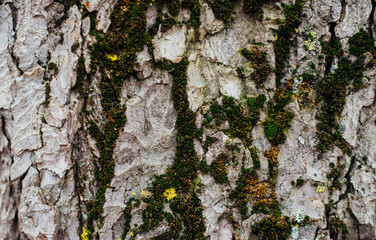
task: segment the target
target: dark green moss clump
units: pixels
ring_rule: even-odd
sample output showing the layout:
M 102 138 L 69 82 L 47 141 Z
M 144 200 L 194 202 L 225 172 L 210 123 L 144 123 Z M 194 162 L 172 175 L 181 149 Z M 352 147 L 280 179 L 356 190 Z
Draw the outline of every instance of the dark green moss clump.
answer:
M 208 165 L 207 164 L 204 160 L 200 162 L 200 168 L 203 173 L 208 173 L 213 176 L 215 181 L 220 184 L 226 183 L 228 182 L 228 178 L 227 176 L 228 172 L 227 165 L 229 162 L 229 158 L 228 156 L 224 154 L 220 154 L 213 162 L 210 166 Z
M 325 42 L 321 40 L 320 39 L 320 43 L 322 46 L 322 53 L 325 54 L 326 58 L 325 56 L 326 65 L 330 67 L 334 59 L 335 58 L 339 59 L 344 53 L 344 51 L 342 48 L 342 46 L 339 40 L 334 40 L 329 42 Z M 330 69 L 326 70 L 329 71 Z
M 305 181 L 304 179 L 300 178 L 299 177 L 296 181 L 296 185 L 294 185 L 298 188 L 302 187 L 304 185 Z
M 258 149 L 256 147 L 252 147 L 250 150 L 252 160 L 253 164 L 253 168 L 257 170 L 261 168 L 261 163 L 258 156 Z
M 322 43 L 323 47 L 323 52 L 330 61 L 335 57 L 340 58 L 335 71 L 328 72 L 326 76 L 318 82 L 317 89 L 317 100 L 322 102 L 321 111 L 317 117 L 319 121 L 317 128 L 318 129 L 317 133 L 319 141 L 317 148 L 321 151 L 324 151 L 328 149 L 334 144 L 341 148 L 346 154 L 350 154 L 351 150 L 349 145 L 341 135 L 341 128 L 337 121 L 338 118 L 342 112 L 351 86 L 354 91 L 359 90 L 363 85 L 363 72 L 366 67 L 364 63 L 364 53 L 369 52 L 375 55 L 374 41 L 366 31 L 362 30 L 349 39 L 350 49 L 350 54 L 358 57 L 358 59 L 353 62 L 346 57 L 342 56 L 344 51 L 340 47 L 340 43 L 335 41 L 330 44 Z
M 284 240 L 288 239 L 291 233 L 291 228 L 292 226 L 290 221 L 288 217 L 286 216 L 278 217 L 280 216 L 275 216 L 273 215 L 258 222 L 257 221 L 255 225 L 252 225 L 252 233 L 258 236 L 262 239 L 275 240 Z
M 331 239 L 338 239 L 338 236 L 341 231 L 343 235 L 348 233 L 348 229 L 346 224 L 345 224 L 343 220 L 342 220 L 334 213 L 332 213 L 329 219 L 329 225 L 330 235 Z
M 330 167 L 330 171 L 326 176 L 331 183 L 331 190 L 341 190 L 342 188 L 342 184 L 344 183 L 341 183 L 340 179 L 342 176 L 344 168 L 345 170 L 345 166 L 344 164 L 336 166 L 332 161 L 329 165 Z
M 217 138 L 209 136 L 206 136 L 206 140 L 203 146 L 204 153 L 207 153 L 209 146 L 218 140 Z
M 229 196 L 231 200 L 236 200 L 236 202 L 235 206 L 238 207 L 243 219 L 247 219 L 249 217 L 248 202 L 248 197 L 250 193 L 249 190 L 250 187 L 254 187 L 258 182 L 259 181 L 258 176 L 255 170 L 250 168 L 246 168 L 242 167 L 239 177 L 236 182 L 236 186 L 235 190 L 231 192 Z
M 134 74 L 133 66 L 136 59 L 136 53 L 144 49 L 145 45 L 151 46 L 150 42 L 160 26 L 162 31 L 166 31 L 176 24 L 176 20 L 168 16 L 159 16 L 156 23 L 147 32 L 146 25 L 146 11 L 152 0 L 131 1 L 119 0 L 111 16 L 111 24 L 107 34 L 92 29 L 91 33 L 96 37 L 97 41 L 91 48 L 91 64 L 92 73 L 98 71 L 102 74 L 99 86 L 101 91 L 101 102 L 105 123 L 103 127 L 98 126 L 94 120 L 90 120 L 89 132 L 95 139 L 100 155 L 94 159 L 95 178 L 98 188 L 94 199 L 85 205 L 89 214 L 87 226 L 90 231 L 94 233 L 94 220 L 101 222 L 106 189 L 111 182 L 114 172 L 113 150 L 120 131 L 126 122 L 125 107 L 120 103 L 121 91 L 124 81 Z M 178 237 L 184 223 L 185 230 L 181 239 L 203 239 L 203 234 L 205 230 L 200 202 L 193 190 L 194 180 L 197 176 L 198 166 L 198 161 L 194 148 L 193 139 L 199 137 L 199 132 L 195 125 L 195 114 L 190 110 L 186 91 L 187 77 L 186 73 L 188 62 L 186 58 L 176 65 L 166 61 L 156 66 L 168 69 L 174 77 L 172 92 L 174 106 L 178 113 L 176 125 L 178 132 L 176 156 L 173 164 L 165 173 L 157 177 L 150 189 L 152 196 L 144 199 L 147 206 L 142 214 L 143 224 L 135 230 L 134 234 L 150 230 L 158 225 L 164 219 L 168 222 L 170 230 L 155 239 L 168 239 Z M 199 27 L 200 6 L 198 0 L 170 1 L 160 1 L 167 5 L 171 15 L 176 16 L 182 7 L 191 9 L 191 25 Z M 75 88 L 80 92 L 87 94 L 85 87 L 90 77 L 84 75 L 84 59 L 80 57 L 77 80 Z M 163 212 L 163 204 L 167 201 L 164 192 L 172 187 L 179 195 L 171 201 L 174 214 Z M 126 207 L 126 227 L 124 234 L 129 231 L 130 211 L 131 202 Z M 183 216 L 179 219 L 174 217 L 178 212 Z M 174 201 L 179 202 L 177 206 L 173 207 Z M 184 192 L 184 196 L 180 194 Z
M 267 110 L 268 115 L 267 118 L 263 124 L 265 129 L 265 133 L 269 141 L 272 145 L 276 146 L 285 142 L 287 137 L 285 133 L 291 126 L 291 122 L 294 118 L 294 114 L 284 109 L 284 108 L 291 100 L 292 92 L 287 90 L 277 89 L 277 90 L 274 96 L 275 104 L 270 101 L 267 104 L 268 107 Z
M 245 0 L 243 6 L 244 11 L 251 16 L 256 18 L 256 19 L 261 21 L 263 16 L 262 6 L 269 1 L 261 0 Z M 271 3 L 277 2 L 277 0 L 270 0 Z
M 228 22 L 232 20 L 232 16 L 234 5 L 234 1 L 226 0 L 211 0 L 213 1 L 209 1 L 209 4 L 212 9 L 214 14 L 217 19 L 220 19 L 224 21 L 224 22 Z
M 199 0 L 183 0 L 182 3 L 182 7 L 187 9 L 191 10 L 190 20 L 193 27 L 197 28 L 196 29 L 201 25 L 200 14 L 200 5 Z
M 290 54 L 290 48 L 294 41 L 291 39 L 295 33 L 295 29 L 299 28 L 300 22 L 300 17 L 304 2 L 301 0 L 297 0 L 294 5 L 287 5 L 282 3 L 282 6 L 285 12 L 285 18 L 286 16 L 285 24 L 280 26 L 279 30 L 277 32 L 276 40 L 274 44 L 275 54 L 276 58 L 275 63 L 276 61 L 276 81 L 278 87 L 284 75 L 284 70 L 285 66 Z
M 50 102 L 51 97 L 50 94 L 51 90 L 50 86 L 50 82 L 46 82 L 45 85 L 46 83 L 45 88 L 45 102 L 44 102 L 46 106 L 48 106 Z
M 133 206 L 138 207 L 139 207 L 140 203 L 141 203 L 140 200 L 132 197 L 132 198 L 129 199 L 123 213 L 124 215 L 125 223 L 123 232 L 122 239 L 125 239 L 127 235 L 131 228 L 130 225 L 132 217 L 131 212 Z
M 173 26 L 177 24 L 177 21 L 173 18 L 169 18 L 168 16 L 164 15 L 165 16 L 158 15 L 156 19 L 156 22 L 149 28 L 148 33 L 151 36 L 155 36 L 157 33 L 159 29 L 159 26 L 161 26 L 161 32 L 163 33 L 169 30 Z
M 82 56 L 80 56 L 78 60 L 78 63 L 76 73 L 77 73 L 76 82 L 74 86 L 73 85 L 72 90 L 74 90 L 78 91 L 81 95 L 81 96 L 85 95 L 84 85 L 86 85 L 90 84 L 91 80 L 90 76 L 86 73 L 85 64 L 85 58 Z
M 217 126 L 221 125 L 225 121 L 229 121 L 230 128 L 223 130 L 225 134 L 233 138 L 238 138 L 242 140 L 246 146 L 250 146 L 252 142 L 251 130 L 256 124 L 259 120 L 260 110 L 263 106 L 266 99 L 265 95 L 260 95 L 255 98 L 245 97 L 247 107 L 238 102 L 232 97 L 224 96 L 222 99 L 222 106 L 218 102 L 214 102 L 210 107 L 209 111 L 204 114 L 205 119 L 202 126 L 209 127 L 212 122 Z
M 368 52 L 375 56 L 376 54 L 374 43 L 374 38 L 370 38 L 372 37 L 364 30 L 362 29 L 352 37 L 349 40 L 350 47 L 349 50 L 350 54 L 359 57 L 363 56 L 363 54 Z
M 315 81 L 315 76 L 309 73 L 304 73 L 302 74 L 303 82 L 304 82 L 310 85 L 312 85 Z
M 166 4 L 170 14 L 175 17 L 178 15 L 181 8 L 181 1 L 179 0 L 161 0 L 161 3 Z
M 337 119 L 341 114 L 346 101 L 346 98 L 351 81 L 356 84 L 362 79 L 362 72 L 357 62 L 353 63 L 347 58 L 343 56 L 338 63 L 338 68 L 334 73 L 330 73 L 318 82 L 317 87 L 317 101 L 322 101 L 321 110 L 318 116 L 319 123 L 317 124 L 319 144 L 318 142 L 318 149 L 321 151 L 327 150 L 332 144 L 336 144 L 339 147 L 346 153 L 350 153 L 350 149 L 347 143 L 341 135 L 341 131 Z
M 254 71 L 250 74 L 251 79 L 255 81 L 257 86 L 257 87 L 261 87 L 262 85 L 270 74 L 272 70 L 266 58 L 266 52 L 262 51 L 259 48 L 255 47 L 250 50 L 249 50 L 245 48 L 241 49 L 241 53 L 247 60 L 251 61 Z M 243 73 L 241 68 L 240 70 L 240 67 L 237 71 L 240 78 L 244 79 L 246 78 Z

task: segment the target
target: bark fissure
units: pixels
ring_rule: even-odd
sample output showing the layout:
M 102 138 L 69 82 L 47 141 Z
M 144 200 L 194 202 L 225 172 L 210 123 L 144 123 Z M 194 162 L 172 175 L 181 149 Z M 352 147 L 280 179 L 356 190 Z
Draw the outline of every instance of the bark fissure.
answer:
M 330 45 L 336 41 L 336 35 L 335 30 L 337 23 L 335 22 L 330 22 L 329 25 L 329 31 L 331 34 L 331 36 L 329 44 Z M 330 72 L 333 62 L 333 58 L 332 60 L 327 62 L 325 68 L 325 75 L 326 75 Z
M 13 2 L 9 2 L 8 4 L 11 10 L 12 18 L 12 28 L 14 36 L 14 42 L 12 46 L 9 50 L 10 55 L 14 64 L 19 71 L 21 75 L 23 75 L 23 71 L 20 69 L 19 64 L 19 60 L 17 56 L 15 56 L 14 51 L 14 46 L 16 42 L 17 38 L 17 29 L 16 29 L 18 21 L 18 9 L 14 6 Z
M 341 0 L 341 9 L 340 18 L 340 22 L 342 22 L 345 16 L 346 12 L 346 4 L 347 6 L 346 0 Z
M 344 194 L 340 195 L 339 199 L 334 203 L 334 205 L 338 204 L 341 200 L 345 199 L 348 195 L 348 194 L 352 192 L 353 186 L 351 182 L 351 175 L 353 170 L 354 170 L 356 163 L 356 157 L 354 156 L 352 156 L 350 163 L 349 169 L 348 170 L 344 177 L 346 180 L 346 189 Z
M 371 0 L 372 8 L 369 19 L 369 28 L 368 26 L 369 35 L 370 35 L 372 39 L 373 37 L 373 28 L 375 13 L 376 4 L 376 0 Z

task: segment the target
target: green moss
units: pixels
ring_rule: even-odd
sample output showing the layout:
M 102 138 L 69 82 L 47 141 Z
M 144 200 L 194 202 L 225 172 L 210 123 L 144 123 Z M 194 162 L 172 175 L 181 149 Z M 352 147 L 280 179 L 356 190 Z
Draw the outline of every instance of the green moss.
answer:
M 347 96 L 349 92 L 351 84 L 354 91 L 359 90 L 363 85 L 363 72 L 366 67 L 364 64 L 364 53 L 369 52 L 375 55 L 374 41 L 365 30 L 361 30 L 357 33 L 349 40 L 351 54 L 359 58 L 353 62 L 346 57 L 343 56 L 343 51 L 339 42 L 335 41 L 328 44 L 321 42 L 323 46 L 323 53 L 326 54 L 327 65 L 334 57 L 341 58 L 337 64 L 338 68 L 335 72 L 330 72 L 322 79 L 318 82 L 317 89 L 317 100 L 322 102 L 321 107 L 321 111 L 317 117 L 319 121 L 317 128 L 318 130 L 317 135 L 319 140 L 318 147 L 319 151 L 324 151 L 328 149 L 334 144 L 341 148 L 345 153 L 350 154 L 351 150 L 349 145 L 341 135 L 341 132 L 337 120 L 343 110 Z
M 253 164 L 253 168 L 257 170 L 261 168 L 261 163 L 258 156 L 258 149 L 256 147 L 252 147 L 250 150 L 252 160 Z
M 256 19 L 261 21 L 263 16 L 262 6 L 267 2 L 263 0 L 245 0 L 243 4 L 243 10 L 248 14 L 251 16 L 256 18 Z M 272 0 L 269 2 L 277 2 L 277 0 Z
M 130 224 L 132 218 L 131 211 L 133 207 L 133 206 L 138 207 L 140 204 L 140 200 L 132 197 L 132 198 L 129 199 L 123 213 L 124 215 L 125 222 L 124 224 L 124 228 L 123 232 L 122 239 L 126 239 L 126 237 L 131 228 Z
M 166 15 L 160 16 L 162 15 L 158 15 L 156 19 L 156 21 L 148 30 L 148 34 L 151 36 L 155 36 L 157 33 L 160 27 L 161 32 L 163 33 L 169 30 L 173 26 L 177 24 L 177 22 L 174 18 L 170 18 Z
M 142 1 L 129 3 L 122 1 L 118 2 L 111 16 L 111 25 L 106 33 L 91 31 L 95 34 L 97 41 L 92 47 L 91 52 L 91 68 L 93 73 L 98 69 L 101 74 L 101 80 L 99 85 L 101 93 L 101 103 L 105 120 L 105 125 L 101 128 L 90 120 L 89 133 L 96 141 L 96 145 L 100 155 L 93 159 L 94 171 L 97 189 L 94 199 L 86 204 L 86 208 L 89 214 L 87 224 L 90 231 L 94 234 L 94 221 L 102 221 L 103 206 L 105 202 L 105 192 L 111 181 L 114 174 L 114 164 L 113 153 L 116 141 L 120 132 L 126 121 L 125 112 L 125 107 L 120 102 L 121 92 L 121 88 L 125 80 L 133 74 L 133 65 L 136 58 L 136 52 L 142 50 L 148 39 L 146 31 L 146 10 L 151 1 Z M 86 98 L 88 94 L 85 87 L 91 76 L 86 74 L 84 65 L 85 59 L 81 56 L 79 60 L 77 74 L 77 79 L 75 87 Z M 108 54 L 116 54 L 119 60 L 113 61 L 108 58 Z M 127 7 L 127 11 L 121 11 L 122 7 Z
M 50 86 L 50 82 L 47 82 L 45 85 L 45 99 L 44 103 L 47 107 L 49 105 L 51 97 L 50 94 L 51 90 Z
M 376 54 L 374 42 L 375 40 L 364 30 L 362 29 L 352 37 L 349 40 L 350 47 L 349 50 L 350 54 L 351 54 L 358 57 L 360 57 L 364 55 L 364 53 L 370 52 L 374 57 Z
M 206 231 L 205 225 L 203 221 L 203 209 L 200 199 L 195 195 L 197 194 L 192 194 L 192 196 L 188 196 L 177 201 L 170 205 L 171 209 L 175 212 L 179 213 L 181 215 L 181 219 L 185 224 L 185 228 L 183 234 L 180 238 L 184 240 L 197 239 L 205 239 L 204 235 L 205 229 Z
M 265 133 L 269 142 L 273 145 L 276 146 L 285 142 L 287 138 L 285 132 L 289 129 L 291 125 L 291 121 L 292 121 L 294 117 L 293 113 L 288 111 L 283 108 L 287 103 L 291 101 L 291 92 L 284 90 L 278 89 L 275 94 L 274 98 L 276 102 L 276 104 L 270 101 L 267 104 L 268 108 L 267 109 L 267 118 L 263 124 L 265 129 Z
M 317 87 L 317 100 L 322 102 L 321 111 L 318 116 L 319 123 L 317 124 L 319 144 L 318 142 L 318 149 L 321 151 L 327 150 L 333 143 L 340 147 L 345 152 L 349 154 L 350 150 L 348 145 L 341 135 L 339 127 L 336 121 L 340 114 L 341 114 L 346 101 L 346 97 L 348 93 L 348 89 L 350 85 L 351 79 L 354 83 L 361 81 L 362 73 L 359 69 L 359 67 L 356 63 L 352 63 L 348 58 L 342 57 L 338 63 L 338 68 L 335 73 L 330 73 L 318 82 Z
M 223 22 L 228 22 L 232 20 L 232 15 L 234 8 L 234 1 L 226 0 L 216 0 L 212 1 L 209 1 L 209 4 L 212 9 L 214 14 L 216 18 L 225 21 Z
M 301 178 L 298 178 L 296 181 L 296 187 L 299 188 L 303 186 L 305 182 L 305 180 Z
M 228 174 L 227 165 L 229 162 L 229 158 L 228 156 L 224 154 L 220 154 L 213 162 L 210 166 L 209 166 L 205 160 L 201 161 L 199 166 L 201 171 L 204 173 L 211 174 L 209 175 L 213 176 L 215 181 L 220 184 L 227 183 L 228 181 L 227 172 Z
M 325 42 L 321 40 L 320 39 L 320 43 L 322 46 L 322 53 L 325 54 L 325 60 L 327 65 L 333 64 L 332 63 L 334 58 L 338 58 L 339 59 L 344 53 L 344 49 L 343 51 L 342 46 L 339 40 L 329 41 L 331 42 Z
M 346 224 L 345 224 L 343 220 L 342 220 L 334 213 L 333 212 L 329 218 L 329 222 L 328 224 L 330 232 L 330 237 L 333 239 L 338 239 L 338 236 L 341 231 L 343 235 L 348 233 L 348 229 Z
M 270 74 L 272 70 L 266 58 L 266 52 L 262 51 L 259 48 L 255 47 L 250 50 L 249 50 L 245 48 L 241 49 L 240 53 L 252 63 L 252 68 L 255 70 L 250 74 L 252 81 L 253 79 L 256 83 L 257 87 L 261 87 L 262 85 Z M 244 73 L 243 73 L 242 69 L 238 68 L 238 74 L 241 79 L 245 79 Z
M 299 28 L 300 22 L 300 17 L 304 2 L 303 0 L 297 0 L 294 5 L 287 5 L 282 3 L 282 6 L 285 12 L 285 18 L 286 16 L 285 24 L 281 26 L 277 31 L 277 39 L 274 44 L 276 68 L 275 67 L 276 77 L 276 81 L 278 87 L 284 75 L 284 68 L 286 67 L 286 63 L 289 57 L 290 53 L 290 48 L 293 43 L 293 40 L 291 40 L 295 32 L 295 29 Z
M 178 15 L 181 8 L 181 1 L 179 0 L 161 0 L 161 3 L 166 4 L 170 14 L 175 17 Z
M 209 146 L 218 140 L 217 138 L 209 136 L 206 136 L 206 140 L 203 146 L 204 153 L 207 153 Z
M 179 237 L 180 230 L 182 229 L 181 222 L 184 224 L 185 229 L 179 239 L 204 239 L 205 228 L 201 203 L 197 197 L 195 191 L 195 179 L 197 179 L 199 167 L 198 159 L 195 152 L 193 140 L 200 134 L 195 124 L 195 115 L 189 108 L 189 104 L 186 90 L 188 61 L 185 57 L 180 63 L 175 64 L 171 64 L 173 80 L 172 95 L 174 106 L 177 112 L 177 118 L 176 127 L 178 131 L 177 136 L 177 143 L 174 163 L 167 169 L 165 173 L 156 177 L 150 189 L 152 195 L 144 201 L 148 204 L 142 214 L 143 223 L 135 232 L 142 232 L 153 229 L 165 218 L 169 224 L 170 231 L 157 237 L 156 239 L 165 239 L 170 236 L 174 238 Z M 177 192 L 178 196 L 170 201 L 170 207 L 174 214 L 163 213 L 163 204 L 167 201 L 163 194 L 166 189 L 174 188 Z M 178 221 L 173 216 L 179 213 L 181 217 Z
M 305 82 L 311 85 L 315 82 L 315 76 L 309 73 L 304 73 L 302 74 L 303 82 Z
M 217 102 L 212 103 L 210 106 L 209 111 L 204 114 L 205 119 L 202 126 L 209 127 L 212 122 L 217 126 L 221 125 L 225 121 L 229 121 L 230 128 L 223 130 L 224 133 L 233 138 L 237 138 L 241 139 L 246 146 L 250 146 L 252 142 L 251 130 L 256 124 L 259 120 L 260 110 L 263 106 L 266 99 L 265 95 L 260 95 L 256 98 L 252 98 L 246 97 L 245 99 L 247 107 L 243 106 L 240 102 L 238 102 L 232 97 L 224 96 L 222 100 L 222 106 Z
M 41 121 L 43 124 L 47 124 L 47 122 L 44 115 L 42 115 Z M 43 145 L 43 144 L 42 143 L 42 145 Z
M 255 186 L 258 182 L 258 176 L 255 170 L 250 168 L 246 168 L 242 167 L 241 172 L 238 179 L 236 181 L 236 188 L 230 193 L 229 198 L 232 200 L 236 200 L 235 205 L 235 206 L 239 208 L 239 211 L 242 217 L 242 219 L 246 219 L 249 217 L 248 200 L 249 192 L 249 188 Z
M 335 164 L 331 162 L 329 166 L 330 166 L 330 171 L 326 176 L 331 183 L 331 190 L 341 190 L 342 188 L 343 183 L 341 183 L 340 179 L 342 176 L 345 166 L 344 164 L 335 166 Z
M 78 60 L 78 63 L 76 73 L 77 73 L 76 82 L 74 86 L 73 85 L 72 90 L 77 90 L 82 96 L 86 94 L 85 90 L 84 89 L 84 84 L 89 85 L 91 81 L 91 76 L 86 73 L 85 62 L 85 58 L 82 56 L 80 56 Z
M 240 67 L 239 66 L 236 70 L 239 78 L 242 80 L 246 80 L 246 77 L 243 72 L 244 72 L 244 69 Z
M 183 0 L 182 3 L 182 7 L 187 9 L 191 10 L 190 20 L 192 24 L 192 25 L 196 30 L 201 25 L 200 14 L 200 4 L 199 0 Z
M 252 226 L 252 233 L 256 235 L 262 239 L 275 240 L 284 240 L 289 238 L 291 233 L 291 229 L 292 225 L 288 217 L 284 216 L 281 217 L 277 216 L 271 216 L 267 218 L 257 222 L 253 225 Z
M 56 63 L 50 62 L 48 65 L 48 71 L 51 72 L 52 70 L 52 74 L 55 76 L 58 72 L 58 68 Z

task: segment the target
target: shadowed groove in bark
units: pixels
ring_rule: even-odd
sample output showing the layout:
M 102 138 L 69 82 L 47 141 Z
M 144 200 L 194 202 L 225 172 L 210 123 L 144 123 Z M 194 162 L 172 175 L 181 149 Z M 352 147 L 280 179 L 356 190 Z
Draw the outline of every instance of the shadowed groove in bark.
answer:
M 12 59 L 15 65 L 19 71 L 21 75 L 23 75 L 23 71 L 19 68 L 19 60 L 14 54 L 14 43 L 16 42 L 17 38 L 17 31 L 16 27 L 18 22 L 18 9 L 14 6 L 13 2 L 10 2 L 6 4 L 8 4 L 11 10 L 12 18 L 12 28 L 14 36 L 14 42 L 12 48 L 13 49 L 9 49 L 9 52 Z
M 368 29 L 370 37 L 373 38 L 373 28 L 374 22 L 375 12 L 376 4 L 376 0 L 371 0 L 372 6 L 372 8 L 369 19 L 369 25 Z
M 330 45 L 336 41 L 336 36 L 335 32 L 336 22 L 332 22 L 330 23 L 329 24 L 329 31 L 331 34 L 331 36 L 329 44 Z M 332 68 L 333 59 L 330 59 L 332 60 L 326 62 L 325 71 L 325 75 L 326 75 L 330 72 L 331 66 Z

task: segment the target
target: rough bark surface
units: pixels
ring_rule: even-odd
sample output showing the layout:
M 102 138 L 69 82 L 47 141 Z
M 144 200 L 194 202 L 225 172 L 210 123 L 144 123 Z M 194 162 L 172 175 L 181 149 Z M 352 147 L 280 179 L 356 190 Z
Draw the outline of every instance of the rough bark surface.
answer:
M 199 162 L 205 162 L 209 167 L 200 169 L 189 191 L 198 198 L 203 210 L 204 239 L 287 239 L 281 236 L 261 236 L 251 226 L 275 213 L 253 211 L 256 200 L 264 199 L 258 191 L 267 191 L 265 199 L 277 199 L 283 216 L 289 216 L 292 224 L 288 225 L 288 239 L 376 239 L 376 103 L 375 99 L 376 59 L 374 45 L 359 57 L 351 53 L 351 37 L 363 30 L 372 38 L 374 34 L 374 15 L 376 4 L 374 0 L 304 0 L 299 18 L 300 22 L 291 35 L 291 50 L 285 54 L 286 60 L 282 78 L 278 79 L 275 42 L 284 37 L 277 33 L 283 24 L 288 24 L 284 9 L 285 3 L 291 6 L 300 1 L 271 1 L 263 4 L 261 17 L 254 17 L 243 10 L 243 0 L 232 4 L 231 19 L 220 19 L 216 14 L 213 0 L 198 0 L 200 24 L 192 24 L 192 9 L 182 8 L 175 17 L 163 1 L 151 1 L 146 11 L 146 30 L 154 27 L 158 16 L 171 17 L 177 22 L 166 28 L 157 24 L 156 33 L 142 51 L 138 51 L 134 60 L 132 72 L 121 87 L 120 103 L 126 107 L 124 114 L 126 122 L 121 128 L 112 149 L 114 164 L 112 180 L 105 187 L 105 200 L 100 218 L 94 219 L 93 230 L 89 237 L 95 239 L 154 239 L 172 228 L 165 219 L 146 231 L 138 230 L 144 222 L 142 216 L 147 204 L 142 200 L 153 195 L 151 188 L 157 176 L 165 173 L 173 163 L 181 138 L 177 127 L 181 112 L 176 109 L 173 94 L 175 74 L 169 67 L 161 67 L 155 62 L 164 61 L 174 66 L 188 60 L 186 94 L 198 129 L 202 129 L 202 135 L 194 140 L 194 149 Z M 91 48 L 97 41 L 92 31 L 111 32 L 111 15 L 120 5 L 116 0 L 63 1 L 43 0 L 0 0 L 0 239 L 89 239 L 81 232 L 89 230 L 90 209 L 87 204 L 97 197 L 99 186 L 96 176 L 95 159 L 102 155 L 95 138 L 88 132 L 94 121 L 101 131 L 110 120 L 102 105 L 101 81 L 107 70 L 93 72 L 91 61 Z M 361 87 L 346 89 L 343 108 L 335 119 L 337 128 L 350 152 L 335 143 L 323 151 L 318 150 L 318 118 L 323 102 L 317 97 L 320 81 L 337 70 L 341 56 L 334 56 L 330 62 L 324 50 L 325 43 L 340 41 L 345 56 L 353 62 L 359 59 L 364 65 Z M 294 114 L 290 126 L 282 133 L 287 138 L 278 145 L 268 139 L 266 127 L 270 118 L 267 104 L 259 108 L 259 118 L 249 131 L 250 145 L 246 139 L 231 132 L 231 116 L 227 115 L 221 124 L 205 122 L 214 102 L 221 104 L 230 97 L 246 111 L 250 110 L 245 99 L 265 95 L 267 101 L 276 102 L 278 88 L 288 89 L 291 85 L 291 100 L 282 108 Z M 243 169 L 257 169 L 259 182 L 249 189 L 246 204 L 249 208 L 245 218 L 239 208 L 239 199 L 229 196 L 237 187 Z M 242 50 L 264 52 L 271 69 L 260 86 L 255 79 L 256 65 L 242 54 Z M 189 228 L 181 215 L 170 209 L 169 204 L 178 199 L 185 199 L 186 191 L 176 189 L 177 199 L 165 200 L 163 210 L 184 223 L 181 232 Z M 87 76 L 83 94 L 75 87 L 82 57 L 86 59 L 83 71 Z M 275 184 L 271 180 L 271 166 L 274 160 L 267 153 L 277 147 L 277 175 Z M 300 87 L 304 73 L 310 73 L 315 78 L 307 88 Z M 131 10 L 126 3 L 143 1 L 120 1 L 124 12 Z M 130 207 L 129 201 L 132 197 L 141 200 L 141 204 Z M 254 154 L 259 157 L 260 167 L 255 167 Z M 302 216 L 310 216 L 306 222 L 298 221 Z M 221 155 L 228 158 L 228 162 L 220 162 Z M 218 172 L 226 176 L 219 181 Z M 184 235 L 179 232 L 174 238 Z

